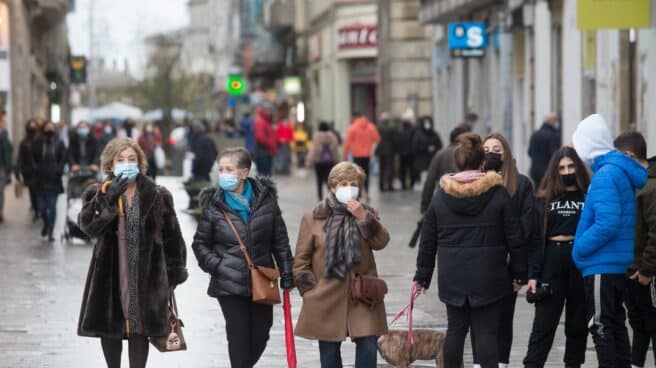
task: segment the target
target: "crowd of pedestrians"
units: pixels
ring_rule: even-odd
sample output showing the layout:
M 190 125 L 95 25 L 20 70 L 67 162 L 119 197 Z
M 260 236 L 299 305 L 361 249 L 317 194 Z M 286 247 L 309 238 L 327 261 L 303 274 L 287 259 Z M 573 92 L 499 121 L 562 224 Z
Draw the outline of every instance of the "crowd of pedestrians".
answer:
M 398 180 L 404 190 L 424 181 L 420 209 L 423 218 L 413 283 L 419 293 L 431 288 L 436 268 L 439 300 L 446 305 L 447 327 L 443 350 L 445 368 L 462 367 L 466 335 L 471 334 L 475 368 L 509 367 L 518 292 L 526 287 L 526 301 L 535 304 L 535 315 L 523 365 L 528 368 L 545 366 L 564 309 L 566 342 L 563 360 L 566 367 L 584 367 L 588 333 L 593 339 L 599 367 L 644 367 L 648 346 L 656 341 L 656 301 L 654 279 L 656 268 L 656 161 L 647 159 L 647 143 L 639 132 L 626 132 L 614 137 L 604 119 L 595 113 L 579 123 L 572 136 L 563 139 L 573 144 L 561 147 L 558 117 L 551 113 L 530 140 L 531 178 L 521 174 L 507 138 L 500 134 L 479 135 L 474 117 L 452 129 L 445 148 L 430 117 L 416 118 L 409 109 L 398 120 L 384 113 L 376 123 L 356 112 L 343 140 L 330 122 L 320 122 L 315 132 L 282 116 L 276 123 L 271 106 L 260 106 L 253 122 L 247 114 L 238 125 L 245 137 L 244 148 L 228 148 L 219 153 L 204 124 L 192 126 L 193 176 L 208 182 L 212 168 L 218 166 L 219 179 L 198 196 L 201 212 L 191 247 L 200 268 L 210 276 L 208 294 L 219 303 L 225 322 L 231 367 L 252 368 L 264 353 L 273 323 L 273 303 L 256 300 L 253 273 L 260 268 L 276 270 L 270 280 L 287 292 L 297 287 L 303 299 L 295 335 L 317 341 L 322 368 L 343 367 L 340 346 L 348 337 L 356 346 L 355 368 L 377 367 L 377 338 L 388 333 L 384 280 L 379 275 L 374 256 L 391 242 L 384 222 L 393 220 L 369 205 L 372 158 L 378 161 L 380 191 L 391 191 Z M 99 337 L 108 367 L 120 367 L 122 340 L 128 340 L 130 367 L 146 367 L 150 339 L 170 334 L 169 310 L 176 286 L 187 280 L 187 255 L 170 192 L 154 183 L 162 137 L 155 124 L 146 124 L 141 131 L 129 120 L 116 129 L 79 122 L 62 141 L 60 124 L 39 120 L 29 120 L 15 161 L 4 125 L 4 114 L 0 114 L 0 189 L 12 176 L 28 188 L 36 219 L 43 220 L 42 235 L 53 240 L 57 196 L 63 192 L 63 173 L 89 170 L 104 178 L 84 191 L 78 226 L 96 242 L 84 290 L 78 330 L 80 336 Z M 293 254 L 272 174 L 287 174 L 294 158 L 299 166 L 313 166 L 316 175 L 318 203 L 309 205 L 301 220 Z M 255 164 L 259 177 L 249 176 Z M 633 338 L 626 325 L 627 311 Z

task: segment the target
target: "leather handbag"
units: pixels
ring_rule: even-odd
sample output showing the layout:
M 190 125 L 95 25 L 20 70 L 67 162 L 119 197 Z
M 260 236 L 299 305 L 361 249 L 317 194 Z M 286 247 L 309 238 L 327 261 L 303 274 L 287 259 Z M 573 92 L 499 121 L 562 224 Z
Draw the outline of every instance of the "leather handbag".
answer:
M 223 211 L 225 218 L 239 243 L 240 249 L 244 256 L 250 270 L 251 278 L 252 300 L 256 303 L 268 305 L 281 304 L 280 292 L 278 284 L 280 274 L 279 269 L 254 265 L 245 245 L 227 212 Z
M 169 318 L 168 323 L 170 330 L 169 334 L 164 336 L 150 338 L 150 342 L 155 348 L 161 352 L 171 352 L 187 350 L 187 345 L 182 331 L 183 323 L 179 316 L 175 296 L 172 291 L 169 298 Z
M 357 274 L 350 270 L 351 276 L 351 295 L 352 299 L 356 300 L 370 307 L 372 307 L 383 302 L 384 298 L 388 291 L 387 285 L 385 281 L 375 276 Z

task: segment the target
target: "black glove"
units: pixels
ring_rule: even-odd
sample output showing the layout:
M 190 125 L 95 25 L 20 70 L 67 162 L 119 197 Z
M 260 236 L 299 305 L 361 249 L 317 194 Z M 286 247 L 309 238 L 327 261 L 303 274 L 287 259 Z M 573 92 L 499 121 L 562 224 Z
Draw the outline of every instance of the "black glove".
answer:
M 115 203 L 121 195 L 125 190 L 130 180 L 126 177 L 124 178 L 121 174 L 112 181 L 108 188 L 106 192 L 106 197 L 109 203 Z

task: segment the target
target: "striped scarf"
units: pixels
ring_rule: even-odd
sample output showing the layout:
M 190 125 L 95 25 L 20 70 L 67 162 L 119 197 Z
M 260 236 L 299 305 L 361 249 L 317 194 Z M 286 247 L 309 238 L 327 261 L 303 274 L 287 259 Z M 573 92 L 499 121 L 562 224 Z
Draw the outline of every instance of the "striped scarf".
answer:
M 361 259 L 360 246 L 360 238 L 355 217 L 332 195 L 326 199 L 326 204 L 331 213 L 324 226 L 324 230 L 326 234 L 325 278 L 331 278 L 344 279 L 348 270 L 350 270 L 360 263 Z

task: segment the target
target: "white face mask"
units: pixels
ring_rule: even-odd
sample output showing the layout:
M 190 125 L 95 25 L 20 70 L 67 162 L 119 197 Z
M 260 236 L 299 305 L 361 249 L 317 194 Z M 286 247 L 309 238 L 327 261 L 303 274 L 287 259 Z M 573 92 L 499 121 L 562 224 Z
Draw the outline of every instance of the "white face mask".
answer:
M 359 187 L 353 186 L 341 186 L 336 189 L 335 195 L 338 201 L 346 205 L 351 199 L 357 199 L 359 195 Z

